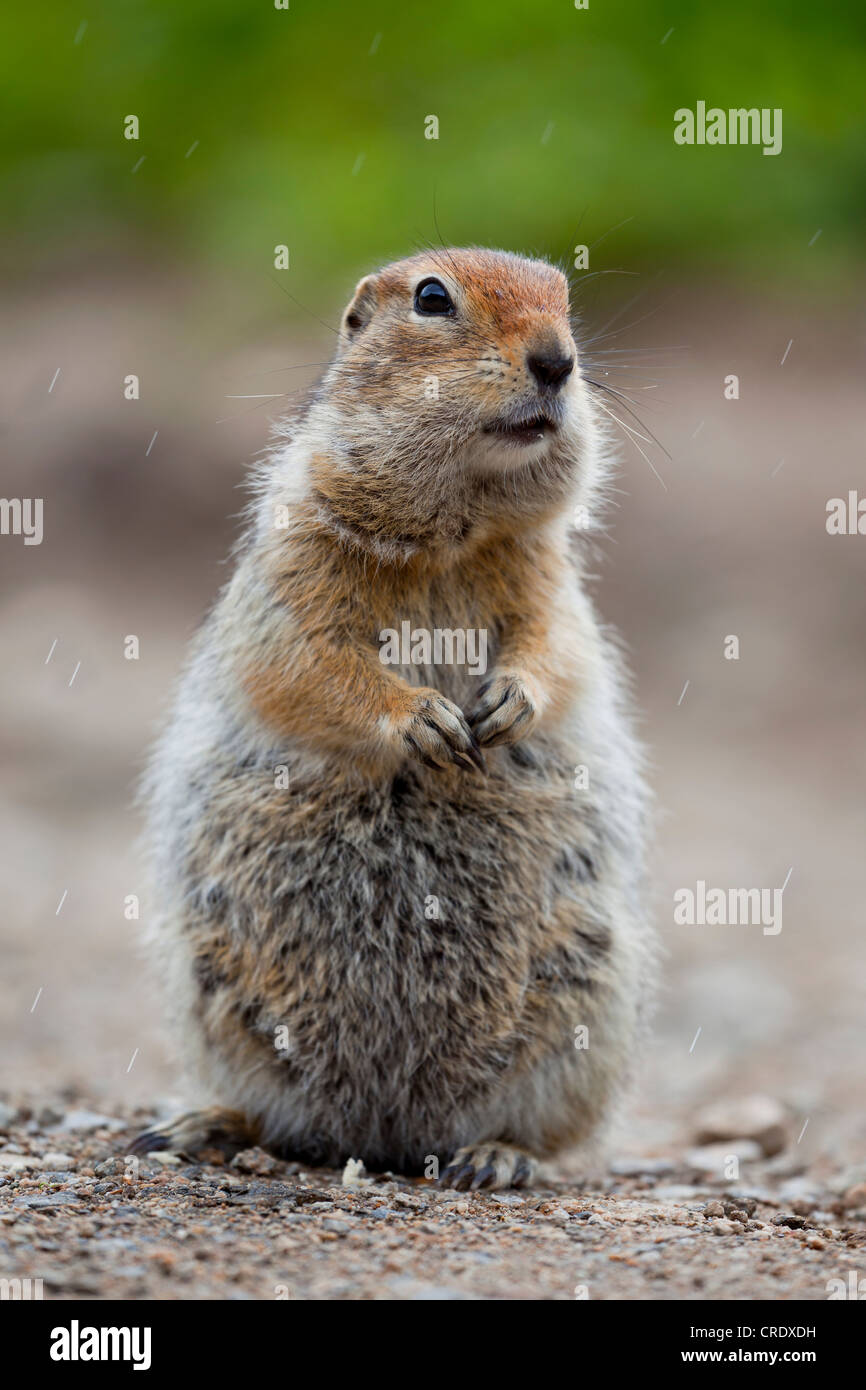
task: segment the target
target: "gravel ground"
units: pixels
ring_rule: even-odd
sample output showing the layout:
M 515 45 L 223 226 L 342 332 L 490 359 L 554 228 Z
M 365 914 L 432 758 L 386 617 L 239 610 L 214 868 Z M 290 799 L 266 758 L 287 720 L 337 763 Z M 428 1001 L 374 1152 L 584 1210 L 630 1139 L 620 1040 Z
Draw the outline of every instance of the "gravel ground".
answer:
M 381 1174 L 347 1186 L 337 1171 L 304 1169 L 253 1148 L 228 1161 L 214 1150 L 205 1162 L 188 1163 L 174 1155 L 125 1156 L 125 1145 L 153 1116 L 147 1109 L 101 1115 L 88 1108 L 88 1097 L 66 1095 L 62 1102 L 0 1105 L 0 1268 L 6 1278 L 41 1280 L 45 1299 L 297 1299 L 358 1300 L 645 1299 L 828 1299 L 831 1279 L 866 1278 L 866 1166 L 803 1175 L 789 1152 L 743 1159 L 744 1178 L 734 1184 L 705 1176 L 723 1149 L 752 1156 L 760 1146 L 754 1138 L 693 1149 L 681 1156 L 613 1159 L 608 1172 L 588 1186 L 558 1179 L 529 1191 L 484 1194 L 440 1190 L 431 1182 Z

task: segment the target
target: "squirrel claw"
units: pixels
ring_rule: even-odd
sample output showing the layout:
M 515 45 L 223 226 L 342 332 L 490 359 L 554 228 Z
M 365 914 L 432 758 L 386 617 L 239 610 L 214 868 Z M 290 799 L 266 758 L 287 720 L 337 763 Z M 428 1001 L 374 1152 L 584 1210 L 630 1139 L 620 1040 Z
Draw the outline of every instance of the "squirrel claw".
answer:
M 490 1186 L 495 1182 L 496 1170 L 492 1164 L 487 1164 L 476 1173 L 470 1184 L 470 1190 L 479 1190 Z
M 139 1133 L 133 1141 L 128 1146 L 127 1152 L 131 1154 L 144 1154 L 167 1149 L 169 1141 L 167 1135 L 152 1130 Z
M 515 743 L 529 732 L 537 717 L 537 704 L 528 690 L 526 682 L 517 675 L 505 673 L 493 677 L 480 688 L 476 704 L 468 716 L 469 723 L 478 742 L 488 747 L 506 743 Z
M 472 1163 L 462 1164 L 454 1163 L 444 1170 L 440 1177 L 438 1185 L 444 1188 L 450 1187 L 456 1190 L 466 1190 L 475 1171 Z
M 461 710 L 436 691 L 423 691 L 416 699 L 409 722 L 403 733 L 404 745 L 411 755 L 426 765 L 441 769 L 453 764 L 470 771 L 487 771 L 480 747 Z
M 452 1161 L 441 1174 L 438 1183 L 439 1188 L 450 1188 L 461 1191 L 474 1191 L 526 1186 L 532 1182 L 536 1168 L 535 1160 L 523 1150 L 512 1146 L 487 1143 L 463 1147 L 454 1154 Z

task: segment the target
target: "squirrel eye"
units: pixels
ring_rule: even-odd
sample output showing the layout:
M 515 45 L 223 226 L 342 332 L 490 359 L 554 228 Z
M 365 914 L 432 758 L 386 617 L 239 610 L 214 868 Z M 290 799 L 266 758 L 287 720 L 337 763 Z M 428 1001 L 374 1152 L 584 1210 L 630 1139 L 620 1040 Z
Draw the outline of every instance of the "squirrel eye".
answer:
M 454 305 L 447 291 L 440 281 L 433 277 L 422 282 L 416 289 L 414 301 L 414 306 L 416 313 L 428 315 L 444 315 L 453 312 Z

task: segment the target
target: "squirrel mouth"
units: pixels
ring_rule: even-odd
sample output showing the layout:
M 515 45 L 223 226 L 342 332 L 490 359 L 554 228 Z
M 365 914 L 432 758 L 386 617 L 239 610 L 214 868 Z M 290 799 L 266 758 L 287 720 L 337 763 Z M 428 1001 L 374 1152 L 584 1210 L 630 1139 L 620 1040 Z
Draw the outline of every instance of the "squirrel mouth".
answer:
M 505 419 L 496 420 L 484 427 L 483 432 L 514 443 L 527 445 L 534 443 L 556 431 L 556 423 L 546 415 L 538 414 L 522 421 L 512 422 Z

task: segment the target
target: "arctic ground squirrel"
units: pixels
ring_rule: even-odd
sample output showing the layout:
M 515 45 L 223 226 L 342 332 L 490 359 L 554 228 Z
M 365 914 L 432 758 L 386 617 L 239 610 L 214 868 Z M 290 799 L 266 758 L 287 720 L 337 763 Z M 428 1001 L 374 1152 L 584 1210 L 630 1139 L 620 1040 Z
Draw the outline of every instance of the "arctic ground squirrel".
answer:
M 549 263 L 485 249 L 431 249 L 363 278 L 342 318 L 335 357 L 305 411 L 287 424 L 254 482 L 254 500 L 232 577 L 198 635 L 146 782 L 155 900 L 148 952 L 159 964 L 197 1108 L 141 1134 L 134 1147 L 185 1152 L 258 1143 L 285 1157 L 330 1167 L 361 1159 L 370 1170 L 423 1174 L 460 1190 L 529 1185 L 540 1161 L 601 1134 L 638 1053 L 656 971 L 643 868 L 648 803 L 621 655 L 585 592 L 585 521 L 601 508 L 612 445 L 575 341 L 566 277 Z

